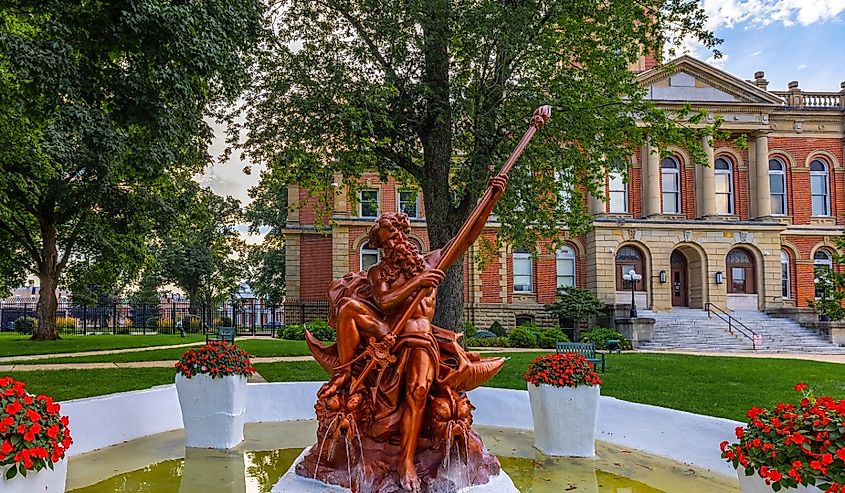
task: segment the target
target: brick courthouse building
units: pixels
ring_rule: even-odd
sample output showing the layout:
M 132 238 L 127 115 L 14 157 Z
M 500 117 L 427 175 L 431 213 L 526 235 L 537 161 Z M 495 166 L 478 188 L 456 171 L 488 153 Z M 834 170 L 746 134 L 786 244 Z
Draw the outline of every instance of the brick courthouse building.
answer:
M 628 183 L 615 176 L 608 177 L 607 201 L 587 198 L 594 227 L 553 254 L 542 250 L 536 261 L 529 253 L 502 246 L 497 257 L 480 271 L 471 261 L 465 262 L 465 319 L 484 329 L 496 319 L 510 328 L 527 319 L 545 320 L 542 305 L 553 300 L 558 284 L 590 288 L 609 303 L 630 303 L 631 291 L 621 275 L 632 268 L 644 276 L 635 286 L 638 306 L 664 312 L 680 306 L 702 309 L 707 301 L 728 309 L 772 311 L 804 307 L 815 296 L 814 269 L 831 264 L 834 238 L 842 232 L 845 209 L 845 81 L 837 92 L 805 92 L 793 81 L 787 91 L 770 91 L 761 71 L 748 82 L 686 55 L 674 61 L 672 72 L 659 70 L 645 57 L 639 65 L 639 78 L 653 100 L 668 109 L 687 103 L 724 117 L 723 129 L 748 136 L 748 148 L 740 150 L 728 142 L 703 140 L 710 167 L 695 166 L 686 150 L 672 147 L 672 157 L 662 158 L 646 145 L 631 157 Z M 335 195 L 331 230 L 319 232 L 315 229 L 315 210 L 307 206 L 289 214 L 286 226 L 287 263 L 286 272 L 288 299 L 324 300 L 327 283 L 349 271 L 367 268 L 379 258 L 379 252 L 370 248 L 365 235 L 376 214 L 403 209 L 413 218 L 412 238 L 424 252 L 429 250 L 422 201 L 390 179 L 385 184 L 375 174 L 363 176 L 358 205 L 350 203 L 345 192 Z M 291 204 L 307 198 L 307 192 L 292 184 L 287 193 Z M 484 234 L 493 239 L 497 225 L 492 221 Z

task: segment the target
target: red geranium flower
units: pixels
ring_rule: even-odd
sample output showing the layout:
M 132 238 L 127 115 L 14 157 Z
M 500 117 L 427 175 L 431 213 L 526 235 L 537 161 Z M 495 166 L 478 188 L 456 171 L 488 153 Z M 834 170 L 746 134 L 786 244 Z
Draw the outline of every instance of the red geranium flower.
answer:
M 186 351 L 175 365 L 176 371 L 189 379 L 198 374 L 207 374 L 214 378 L 222 378 L 226 376 L 237 375 L 248 377 L 255 373 L 255 369 L 251 364 L 248 353 L 235 345 L 224 341 L 212 341 L 205 345 Z
M 534 385 L 546 384 L 558 387 L 576 387 L 580 385 L 594 386 L 601 385 L 602 381 L 591 365 L 582 355 L 575 353 L 556 353 L 537 357 L 529 366 L 528 370 L 523 377 L 525 381 Z

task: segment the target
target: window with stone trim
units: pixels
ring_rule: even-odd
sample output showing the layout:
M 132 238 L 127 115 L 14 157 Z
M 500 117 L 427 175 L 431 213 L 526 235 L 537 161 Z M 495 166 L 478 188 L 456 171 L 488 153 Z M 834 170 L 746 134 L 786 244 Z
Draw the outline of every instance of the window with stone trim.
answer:
M 771 201 L 771 209 L 773 215 L 787 215 L 787 197 L 786 174 L 786 165 L 781 159 L 777 158 L 769 159 L 769 174 Z
M 529 293 L 533 292 L 533 268 L 531 254 L 527 249 L 515 249 L 513 255 L 513 291 L 516 293 Z
M 360 256 L 360 265 L 362 271 L 367 271 L 371 267 L 380 261 L 380 250 L 370 246 L 369 242 L 366 242 L 361 245 L 359 254 Z
M 680 167 L 679 163 L 675 158 L 667 157 L 662 160 L 661 165 L 662 205 L 664 214 L 679 214 L 681 211 L 681 196 L 680 173 Z
M 629 200 L 628 185 L 622 172 L 610 172 L 608 176 L 608 187 L 609 207 L 610 213 L 629 213 Z
M 365 189 L 359 191 L 359 216 L 366 218 L 374 218 L 379 216 L 379 191 L 376 189 Z
M 791 284 L 790 259 L 789 254 L 782 249 L 780 253 L 781 267 L 781 273 L 782 295 L 782 299 L 791 299 Z
M 403 212 L 409 216 L 409 218 L 419 218 L 419 193 L 415 190 L 400 190 L 398 193 L 398 206 L 397 208 L 399 212 Z
M 812 216 L 830 216 L 830 185 L 828 167 L 827 163 L 819 159 L 814 159 L 810 165 L 811 194 L 812 206 Z
M 813 257 L 814 271 L 814 280 L 818 281 L 819 273 L 822 269 L 833 270 L 833 258 L 830 252 L 824 249 L 820 249 L 815 252 Z M 821 298 L 823 293 L 823 289 L 817 281 L 815 284 L 815 298 Z
M 727 158 L 719 157 L 714 161 L 715 187 L 715 213 L 722 215 L 729 215 L 734 213 L 733 200 L 733 171 L 732 164 Z
M 567 287 L 574 287 L 576 284 L 576 257 L 573 248 L 567 246 L 563 246 L 556 253 L 556 288 Z

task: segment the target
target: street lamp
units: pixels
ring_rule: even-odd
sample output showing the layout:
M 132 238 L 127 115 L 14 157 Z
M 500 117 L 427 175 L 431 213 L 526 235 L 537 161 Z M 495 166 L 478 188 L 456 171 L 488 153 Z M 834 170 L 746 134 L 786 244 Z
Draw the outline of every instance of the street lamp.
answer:
M 637 310 L 635 302 L 635 287 L 636 283 L 642 279 L 642 275 L 638 274 L 634 269 L 630 269 L 627 274 L 623 274 L 623 280 L 630 282 L 632 296 L 632 300 L 629 318 L 638 318 Z

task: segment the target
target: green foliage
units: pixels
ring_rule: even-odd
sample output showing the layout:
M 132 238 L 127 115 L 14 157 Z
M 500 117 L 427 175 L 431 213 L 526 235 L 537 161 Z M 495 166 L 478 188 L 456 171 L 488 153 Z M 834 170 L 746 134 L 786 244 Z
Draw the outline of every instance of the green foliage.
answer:
M 644 53 L 670 51 L 695 38 L 711 49 L 720 41 L 704 28 L 705 16 L 697 1 L 594 2 L 586 0 L 543 2 L 455 2 L 424 0 L 409 8 L 407 2 L 375 0 L 318 3 L 282 0 L 273 11 L 274 39 L 264 44 L 256 69 L 258 81 L 244 99 L 245 147 L 251 160 L 271 168 L 271 179 L 284 184 L 297 183 L 309 190 L 319 217 L 328 222 L 335 194 L 348 192 L 353 200 L 363 171 L 394 176 L 420 190 L 426 199 L 428 235 L 434 248 L 442 247 L 456 232 L 486 189 L 488 179 L 524 134 L 531 111 L 542 104 L 552 104 L 554 117 L 536 137 L 510 175 L 509 189 L 497 206 L 501 240 L 534 246 L 541 237 L 563 242 L 561 223 L 568 223 L 570 233 L 583 230 L 590 221 L 582 201 L 584 192 L 603 198 L 606 171 L 616 171 L 645 142 L 647 133 L 662 150 L 671 145 L 685 145 L 698 163 L 706 162 L 698 137 L 719 132 L 704 124 L 705 113 L 678 107 L 670 114 L 658 109 L 628 67 Z M 438 301 L 438 317 L 445 313 L 444 326 L 458 327 L 463 298 L 443 296 Z M 462 269 L 452 269 L 445 285 L 461 286 Z M 572 187 L 571 200 L 563 200 L 557 175 Z M 231 128 L 231 141 L 239 141 L 239 129 Z M 280 214 L 282 205 L 271 204 Z
M 502 336 L 498 336 L 492 332 L 487 330 L 477 330 L 473 337 L 479 339 L 485 339 L 497 337 L 504 337 Z
M 187 315 L 182 318 L 181 323 L 181 328 L 188 332 L 198 332 L 202 330 L 202 322 L 200 317 L 196 315 Z
M 559 326 L 540 331 L 537 337 L 537 344 L 539 348 L 551 349 L 555 349 L 557 342 L 569 342 L 569 339 Z
M 615 339 L 619 341 L 619 348 L 623 350 L 628 350 L 632 349 L 632 343 L 621 334 L 613 329 L 600 327 L 597 327 L 587 332 L 582 333 L 580 338 L 581 342 L 593 342 L 597 349 L 607 349 L 607 341 L 611 339 Z
M 32 334 L 38 326 L 38 320 L 33 317 L 19 317 L 13 323 L 15 331 L 20 333 L 27 334 Z
M 466 343 L 467 347 L 502 347 L 504 348 L 511 347 L 511 343 L 509 337 L 493 337 L 485 338 L 473 337 L 467 339 Z
M 225 315 L 219 318 L 215 318 L 213 321 L 213 326 L 218 327 L 232 327 L 232 321 L 231 317 Z
M 328 323 L 322 320 L 315 320 L 304 324 L 294 324 L 285 326 L 279 330 L 279 336 L 284 339 L 291 340 L 305 340 L 305 329 L 309 330 L 316 338 L 322 341 L 336 341 L 336 332 Z
M 557 292 L 557 297 L 554 302 L 544 306 L 545 310 L 555 315 L 560 319 L 565 319 L 572 320 L 576 326 L 590 317 L 600 314 L 605 308 L 606 304 L 592 290 L 573 287 L 560 287 Z
M 826 317 L 832 321 L 840 321 L 845 319 L 845 308 L 842 307 L 845 302 L 845 273 L 830 269 L 825 266 L 816 266 L 815 271 L 815 276 L 817 284 L 823 291 L 823 296 L 819 299 L 807 300 L 808 306 L 816 308 L 820 317 Z M 841 254 L 845 246 L 845 240 L 841 237 L 837 237 L 836 244 L 839 251 L 834 252 L 833 259 L 836 264 L 841 265 L 845 260 L 845 255 Z
M 290 324 L 292 325 L 287 325 L 280 329 L 279 333 L 281 338 L 288 340 L 305 340 L 304 329 L 302 325 L 298 324 Z
M 514 329 L 508 334 L 508 338 L 512 347 L 529 348 L 537 347 L 537 331 L 532 330 L 532 327 L 528 325 L 524 325 Z
M 249 232 L 255 234 L 265 232 L 262 244 L 251 247 L 248 259 L 248 282 L 256 294 L 272 304 L 279 304 L 284 300 L 285 288 L 285 253 L 283 229 L 286 223 L 288 209 L 287 184 L 275 168 L 262 171 L 260 183 L 248 191 L 252 201 L 244 212 L 249 224 Z
M 507 336 L 507 331 L 504 326 L 501 325 L 498 321 L 494 321 L 489 328 L 489 332 L 493 333 L 496 337 L 502 337 Z
M 218 109 L 230 107 L 250 80 L 251 53 L 263 32 L 263 3 L 256 0 L 213 0 L 198 2 L 115 1 L 81 2 L 32 2 L 28 0 L 9 0 L 0 13 L 0 288 L 27 272 L 39 275 L 45 300 L 60 282 L 78 289 L 97 284 L 104 293 L 135 279 L 149 253 L 146 246 L 150 235 L 162 230 L 179 211 L 169 198 L 175 185 L 187 182 L 207 165 L 212 132 L 206 117 L 223 116 Z M 43 304 L 37 338 L 56 338 L 55 317 Z
M 71 317 L 57 317 L 56 322 L 56 327 L 60 332 L 67 331 L 71 331 L 76 328 L 79 321 L 75 318 Z
M 463 333 L 465 338 L 469 338 L 474 337 L 477 331 L 477 328 L 471 323 L 467 321 L 463 323 Z

